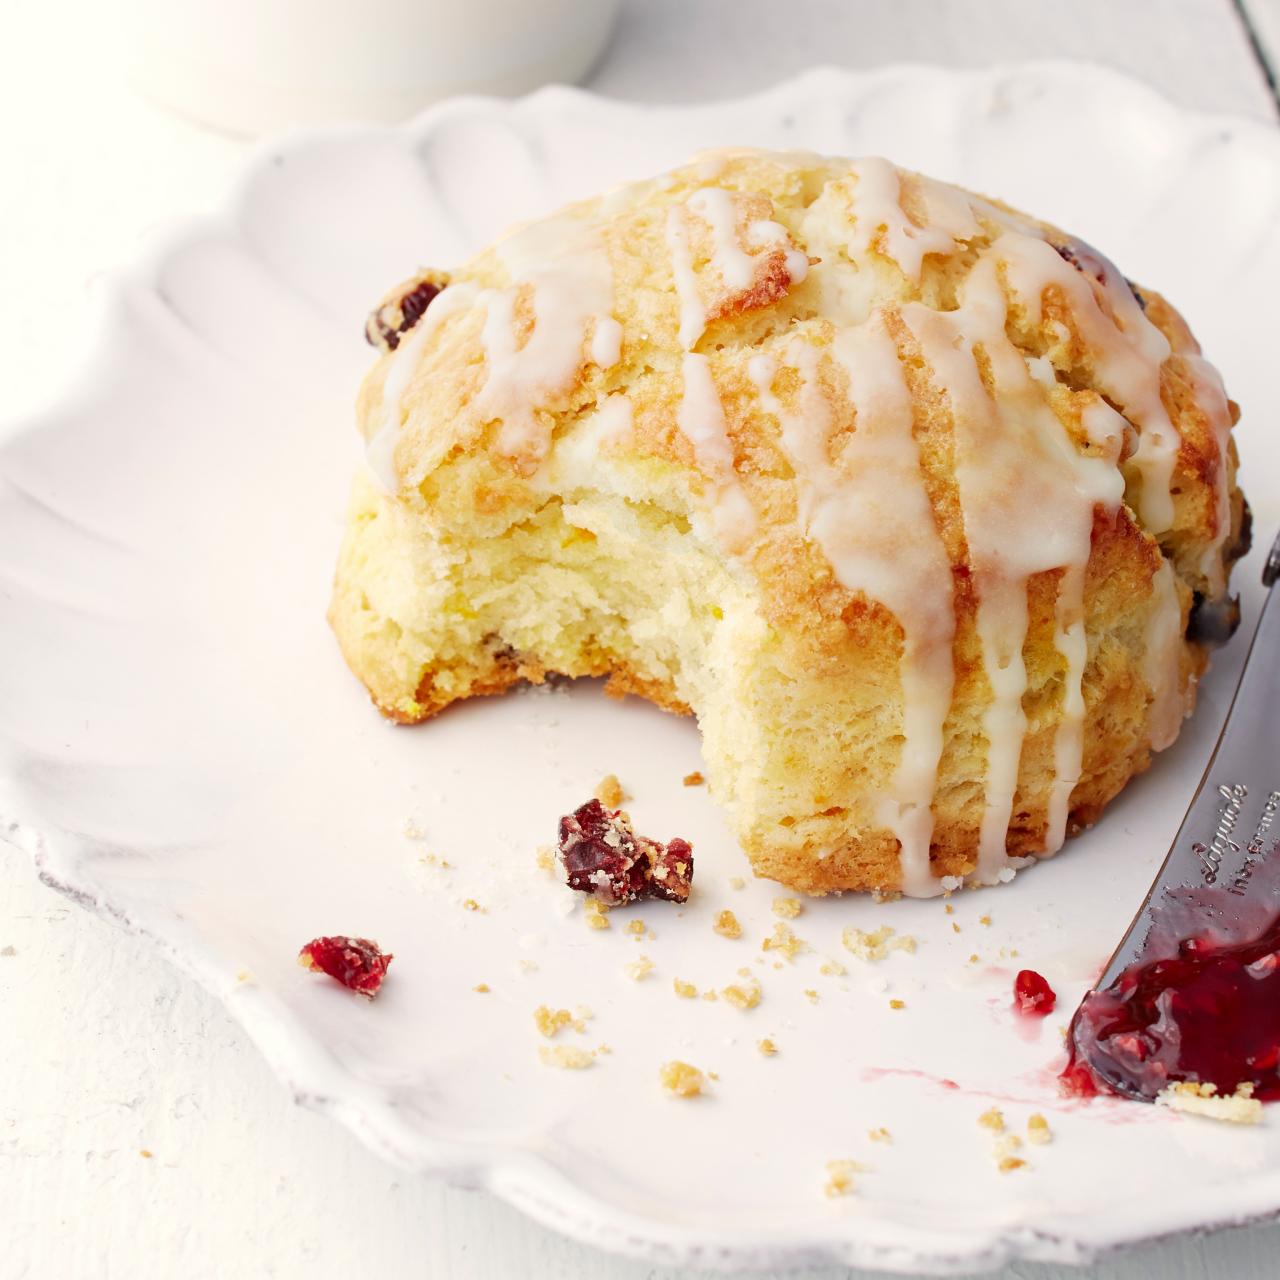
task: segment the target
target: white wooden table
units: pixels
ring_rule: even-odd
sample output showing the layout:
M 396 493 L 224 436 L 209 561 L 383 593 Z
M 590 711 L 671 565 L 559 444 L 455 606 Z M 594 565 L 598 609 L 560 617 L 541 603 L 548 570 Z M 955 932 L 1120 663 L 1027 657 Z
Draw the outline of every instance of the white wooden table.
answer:
M 389 1170 L 334 1124 L 296 1108 L 220 1005 L 138 943 L 41 888 L 23 859 L 0 849 L 0 1275 L 4 1280 L 105 1278 L 354 1275 L 390 1280 L 412 1277 L 653 1277 L 679 1274 L 605 1256 L 553 1236 L 486 1195 L 454 1191 Z M 136 98 L 119 77 L 113 5 L 100 0 L 40 4 L 5 4 L 0 15 L 0 422 L 7 422 L 55 398 L 85 344 L 84 300 L 103 270 L 128 259 L 158 224 L 216 206 L 245 147 L 186 123 Z M 602 92 L 644 100 L 704 99 L 749 92 L 819 61 L 861 68 L 905 59 L 968 66 L 1027 57 L 1086 57 L 1130 71 L 1182 104 L 1275 121 L 1278 109 L 1268 57 L 1280 58 L 1280 0 L 702 0 L 629 0 L 617 38 L 591 81 Z M 1114 1258 L 1087 1273 L 1100 1279 L 1269 1280 L 1277 1274 L 1280 1226 L 1167 1244 Z M 1053 1278 L 1083 1273 L 1019 1264 L 1004 1276 Z

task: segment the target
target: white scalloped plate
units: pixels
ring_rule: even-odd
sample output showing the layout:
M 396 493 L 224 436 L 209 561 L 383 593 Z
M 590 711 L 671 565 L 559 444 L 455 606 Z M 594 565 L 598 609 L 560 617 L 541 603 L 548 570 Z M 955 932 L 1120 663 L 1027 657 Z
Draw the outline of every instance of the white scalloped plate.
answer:
M 793 924 L 812 949 L 778 970 L 759 947 L 773 923 L 770 885 L 729 886 L 744 867 L 709 796 L 680 782 L 699 763 L 696 728 L 634 702 L 611 704 L 592 686 L 482 701 L 413 731 L 383 724 L 342 664 L 322 618 L 356 445 L 350 401 L 370 356 L 359 335 L 370 302 L 420 263 L 450 264 L 506 224 L 613 181 L 662 169 L 707 144 L 746 143 L 878 154 L 1010 199 L 1085 236 L 1180 303 L 1247 412 L 1240 431 L 1246 481 L 1263 531 L 1280 518 L 1280 454 L 1264 433 L 1277 411 L 1270 302 L 1280 291 L 1280 139 L 1262 126 L 1185 114 L 1134 83 L 1094 68 L 1049 65 L 963 74 L 900 67 L 871 75 L 816 72 L 747 102 L 654 110 L 555 88 L 520 102 L 453 101 L 400 130 L 347 129 L 294 137 L 263 149 L 223 220 L 191 229 L 113 290 L 92 369 L 62 406 L 9 439 L 0 456 L 0 829 L 34 855 L 43 879 L 155 942 L 228 1004 L 301 1102 L 330 1112 L 401 1166 L 492 1190 L 542 1221 L 586 1241 L 670 1261 L 747 1266 L 843 1261 L 905 1270 L 966 1271 L 1017 1256 L 1078 1261 L 1121 1243 L 1280 1211 L 1280 1127 L 1238 1132 L 1124 1102 L 1066 1103 L 1055 1088 L 1061 1026 L 1142 896 L 1203 766 L 1244 646 L 1222 656 L 1184 739 L 1064 856 L 997 890 L 929 903 L 818 902 Z M 568 894 L 534 866 L 534 849 L 607 770 L 625 780 L 640 829 L 696 841 L 699 892 L 685 912 L 657 904 L 638 912 L 656 937 L 588 930 Z M 370 934 L 397 953 L 384 995 L 371 1006 L 296 967 L 298 945 L 322 931 Z M 542 1066 L 531 1011 L 542 1002 L 596 1011 L 578 1045 L 613 1047 L 586 1072 Z M 1022 1171 L 1001 1176 L 976 1116 L 995 1100 L 1018 1129 L 1039 1109 L 1057 1134 Z M 868 966 L 839 949 L 842 927 L 886 924 L 920 938 L 919 952 Z M 1035 1030 L 1009 1011 L 1011 971 L 1026 963 L 1050 976 L 1060 1010 Z M 674 997 L 672 977 L 720 987 L 751 961 L 765 991 L 755 1011 Z M 677 1102 L 660 1094 L 657 1067 L 675 1056 L 719 1073 L 707 1097 Z M 823 1197 L 824 1162 L 849 1156 L 870 1166 L 853 1197 Z M 730 906 L 745 926 L 741 941 L 715 936 L 711 918 Z M 1255 556 L 1240 572 L 1250 621 L 1257 605 Z M 634 983 L 622 968 L 643 951 L 657 971 Z M 843 959 L 847 976 L 821 973 L 824 957 Z

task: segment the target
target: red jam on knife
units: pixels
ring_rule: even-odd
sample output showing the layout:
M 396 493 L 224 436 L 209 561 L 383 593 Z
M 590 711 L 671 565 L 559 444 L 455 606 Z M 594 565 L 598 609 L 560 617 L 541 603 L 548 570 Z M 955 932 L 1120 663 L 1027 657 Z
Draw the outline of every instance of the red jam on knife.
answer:
M 1280 1100 L 1280 926 L 1280 894 L 1275 891 L 1233 898 L 1229 889 L 1203 888 L 1171 894 L 1169 902 L 1153 912 L 1154 922 L 1141 957 L 1104 990 L 1089 992 L 1074 1017 L 1068 1038 L 1069 1062 L 1062 1076 L 1066 1089 L 1081 1096 L 1108 1091 L 1152 1101 L 1171 1084 L 1185 1082 L 1214 1085 L 1219 1095 L 1233 1094 L 1244 1085 L 1260 1100 Z M 1267 876 L 1280 882 L 1280 871 Z

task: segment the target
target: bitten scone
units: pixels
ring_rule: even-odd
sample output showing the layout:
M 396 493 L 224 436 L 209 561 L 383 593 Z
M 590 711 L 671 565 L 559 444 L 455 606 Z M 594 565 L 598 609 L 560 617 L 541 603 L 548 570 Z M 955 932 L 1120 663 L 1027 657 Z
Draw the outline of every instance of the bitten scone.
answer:
M 698 717 L 709 779 L 757 873 L 809 893 L 874 889 L 926 896 L 958 883 L 1006 881 L 1024 857 L 1052 854 L 1175 738 L 1206 662 L 1206 622 L 1225 616 L 1227 572 L 1248 538 L 1230 431 L 1236 412 L 1177 311 L 1080 241 L 989 200 L 874 160 L 736 151 L 707 154 L 679 172 L 623 188 L 518 229 L 453 273 L 425 272 L 392 293 L 370 320 L 369 336 L 385 350 L 358 396 L 370 469 L 357 477 L 329 615 L 347 660 L 387 717 L 420 722 L 456 700 L 551 674 L 609 676 L 610 687 Z

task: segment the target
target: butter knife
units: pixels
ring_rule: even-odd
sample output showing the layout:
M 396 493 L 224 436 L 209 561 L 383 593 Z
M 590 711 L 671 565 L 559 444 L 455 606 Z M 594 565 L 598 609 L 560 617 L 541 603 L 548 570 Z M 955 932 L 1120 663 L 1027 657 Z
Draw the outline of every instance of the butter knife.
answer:
M 1277 535 L 1262 572 L 1263 584 L 1268 588 L 1233 701 L 1215 749 L 1169 853 L 1127 932 L 1073 1019 L 1070 1032 L 1073 1051 L 1087 1059 L 1089 1047 L 1077 1041 L 1085 1022 L 1080 1013 L 1098 993 L 1107 992 L 1131 967 L 1161 958 L 1176 940 L 1165 926 L 1157 935 L 1155 924 L 1174 915 L 1183 931 L 1194 927 L 1229 934 L 1280 911 L 1273 865 L 1280 833 L 1280 604 L 1273 586 L 1280 577 L 1280 539 Z M 1120 1078 L 1105 1080 L 1117 1092 L 1149 1101 Z M 1266 865 L 1269 874 L 1256 874 Z

